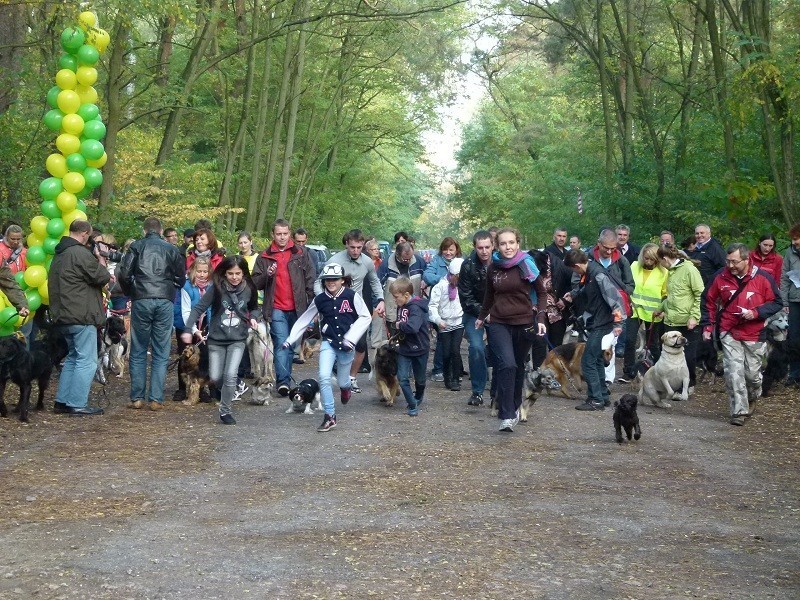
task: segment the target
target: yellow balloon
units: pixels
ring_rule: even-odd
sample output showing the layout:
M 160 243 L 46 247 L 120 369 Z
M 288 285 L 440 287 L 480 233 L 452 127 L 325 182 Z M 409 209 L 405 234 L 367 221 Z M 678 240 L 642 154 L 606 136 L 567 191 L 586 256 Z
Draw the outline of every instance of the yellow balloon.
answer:
M 46 227 L 49 219 L 41 214 L 32 218 L 30 224 L 30 229 L 32 233 L 28 237 L 31 235 L 38 239 L 43 239 L 47 237 Z M 29 248 L 32 245 L 42 245 L 40 244 L 29 244 Z
M 0 291 L 0 310 L 8 306 L 10 306 L 4 293 Z
M 82 190 L 85 186 L 85 179 L 81 173 L 69 172 L 62 178 L 63 188 L 68 192 L 76 194 Z
M 57 97 L 57 104 L 59 109 L 66 114 L 76 113 L 81 104 L 81 99 L 78 93 L 73 90 L 65 89 L 60 92 Z
M 95 68 L 88 66 L 82 66 L 78 68 L 76 74 L 77 83 L 86 86 L 91 86 L 97 81 L 98 75 L 97 71 Z
M 93 12 L 89 11 L 85 11 L 79 14 L 78 20 L 79 26 L 85 31 L 95 27 L 97 24 L 97 17 Z
M 62 220 L 63 220 L 67 228 L 70 226 L 73 221 L 78 220 L 87 220 L 86 214 L 82 211 L 76 209 L 62 216 Z
M 105 30 L 98 28 L 93 28 L 88 34 L 88 43 L 96 48 L 102 54 L 110 43 L 110 36 Z
M 79 152 L 81 143 L 79 138 L 73 134 L 61 133 L 56 140 L 56 146 L 61 153 L 66 156 Z
M 72 192 L 64 191 L 57 195 L 56 202 L 57 205 L 64 215 L 76 209 L 77 203 L 77 197 Z
M 49 305 L 49 295 L 48 282 L 45 278 L 45 281 L 38 287 L 38 291 L 43 304 Z
M 78 82 L 77 80 L 76 73 L 69 69 L 64 68 L 58 71 L 55 78 L 56 85 L 63 90 L 75 90 Z
M 28 247 L 36 246 L 40 246 L 43 244 L 43 240 L 47 237 L 46 235 L 38 236 L 34 233 L 30 233 L 26 239 Z M 50 220 L 42 216 L 46 221 Z M 46 228 L 46 222 L 45 225 Z
M 76 92 L 78 96 L 79 100 L 79 104 L 95 104 L 98 99 L 98 94 L 94 87 L 85 85 L 78 84 L 76 88 Z M 71 112 L 77 112 L 77 107 L 76 110 Z
M 59 153 L 53 153 L 48 156 L 46 160 L 46 167 L 48 172 L 54 177 L 60 178 L 64 176 L 68 171 L 65 157 Z
M 62 132 L 76 136 L 80 136 L 84 128 L 84 121 L 82 117 L 75 113 L 71 114 L 67 114 L 63 117 L 61 126 Z
M 44 266 L 40 265 L 29 265 L 24 272 L 24 281 L 28 286 L 37 288 L 43 283 L 47 281 L 47 272 Z
M 104 152 L 101 158 L 96 160 L 87 160 L 87 166 L 93 167 L 98 169 L 103 167 L 106 163 L 108 158 L 106 153 Z

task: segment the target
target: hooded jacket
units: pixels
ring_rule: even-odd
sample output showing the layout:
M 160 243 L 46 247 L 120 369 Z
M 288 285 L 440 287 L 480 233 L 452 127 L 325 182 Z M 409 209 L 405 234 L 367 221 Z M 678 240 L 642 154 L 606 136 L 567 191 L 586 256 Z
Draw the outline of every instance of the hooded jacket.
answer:
M 405 335 L 399 345 L 397 351 L 401 356 L 420 356 L 430 353 L 430 338 L 428 320 L 428 300 L 414 296 L 404 305 L 397 308 L 397 329 Z
M 475 317 L 479 315 L 485 294 L 488 269 L 488 264 L 483 264 L 479 259 L 474 249 L 462 265 L 459 278 L 458 289 L 459 298 L 465 315 L 469 315 Z
M 396 306 L 392 296 L 389 292 L 389 285 L 395 280 L 402 276 L 396 260 L 396 252 L 393 252 L 387 260 L 383 261 L 377 271 L 377 276 L 383 288 L 385 305 L 386 320 L 390 322 L 394 322 L 396 315 Z M 414 296 L 419 294 L 422 277 L 426 265 L 423 260 L 414 254 L 411 261 L 408 266 L 408 271 L 406 276 L 410 279 L 414 290 Z
M 54 325 L 103 325 L 106 320 L 106 313 L 103 304 L 102 289 L 110 280 L 110 272 L 96 258 L 88 248 L 72 237 L 64 236 L 56 247 L 48 276 L 48 287 L 51 315 Z
M 769 254 L 765 256 L 761 254 L 760 250 L 757 248 L 751 251 L 749 255 L 751 263 L 755 265 L 760 269 L 770 275 L 776 283 L 780 287 L 783 259 L 780 254 L 773 250 Z
M 784 257 L 781 275 L 780 293 L 783 305 L 787 307 L 790 302 L 800 302 L 800 285 L 795 285 L 789 277 L 789 272 L 794 272 L 795 277 L 800 279 L 800 252 L 791 244 Z
M 686 326 L 690 318 L 694 318 L 699 324 L 701 319 L 701 298 L 704 288 L 703 281 L 699 271 L 692 262 L 684 259 L 679 259 L 675 265 L 669 268 L 669 273 L 667 279 L 667 295 L 660 308 L 664 313 L 664 323 L 668 326 Z

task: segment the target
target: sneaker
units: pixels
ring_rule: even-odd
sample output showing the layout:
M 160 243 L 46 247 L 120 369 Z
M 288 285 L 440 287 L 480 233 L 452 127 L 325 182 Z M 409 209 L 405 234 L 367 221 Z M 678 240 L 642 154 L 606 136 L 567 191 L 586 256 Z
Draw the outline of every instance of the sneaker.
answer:
M 443 373 L 432 373 L 431 376 L 431 380 L 435 382 L 442 382 L 444 381 L 444 377 Z
M 221 413 L 220 418 L 223 424 L 230 425 L 234 425 L 237 423 L 232 415 L 233 414 L 222 414 Z
M 595 403 L 587 400 L 587 401 L 574 407 L 575 409 L 581 411 L 601 411 L 605 409 L 604 403 Z
M 483 405 L 483 401 L 482 394 L 478 393 L 473 393 L 471 397 L 468 402 L 468 405 L 473 406 L 479 406 Z
M 342 388 L 340 391 L 340 399 L 342 404 L 344 405 L 348 403 L 352 395 L 352 390 L 348 388 Z
M 745 420 L 744 416 L 737 416 L 739 415 L 732 417 L 730 420 L 730 424 L 737 426 L 742 426 L 745 424 Z
M 519 423 L 520 419 L 520 414 L 518 409 L 515 414 L 515 416 L 512 420 L 513 422 L 513 426 L 515 426 Z
M 635 378 L 629 375 L 625 375 L 623 376 L 622 376 L 617 379 L 617 383 L 624 384 L 628 384 L 632 382 Z
M 418 406 L 409 406 L 407 412 L 408 416 L 418 416 L 419 412 L 419 410 Z
M 361 389 L 358 385 L 358 383 L 356 377 L 350 376 L 350 388 L 353 393 L 361 393 Z
M 331 416 L 332 415 L 325 414 L 324 419 L 321 425 L 317 429 L 318 432 L 326 432 L 336 427 L 336 419 L 335 415 Z
M 244 380 L 240 380 L 234 393 L 232 400 L 235 401 L 239 400 L 250 388 L 245 384 Z
M 287 383 L 280 383 L 277 389 L 278 395 L 284 397 L 288 397 L 290 389 Z
M 515 419 L 502 419 L 500 426 L 499 431 L 504 432 L 513 432 L 513 428 L 515 424 Z

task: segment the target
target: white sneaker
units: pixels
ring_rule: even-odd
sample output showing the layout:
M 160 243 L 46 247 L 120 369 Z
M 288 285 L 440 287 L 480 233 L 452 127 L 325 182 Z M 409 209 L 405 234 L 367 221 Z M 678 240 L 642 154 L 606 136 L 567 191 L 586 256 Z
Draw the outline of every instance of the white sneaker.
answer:
M 504 432 L 513 432 L 513 428 L 516 424 L 515 419 L 503 419 L 501 422 L 499 431 Z
M 235 389 L 233 396 L 233 402 L 238 400 L 250 389 L 243 380 L 238 383 L 236 390 Z
M 356 377 L 350 376 L 350 388 L 353 393 L 361 393 L 361 389 L 358 385 L 358 383 Z

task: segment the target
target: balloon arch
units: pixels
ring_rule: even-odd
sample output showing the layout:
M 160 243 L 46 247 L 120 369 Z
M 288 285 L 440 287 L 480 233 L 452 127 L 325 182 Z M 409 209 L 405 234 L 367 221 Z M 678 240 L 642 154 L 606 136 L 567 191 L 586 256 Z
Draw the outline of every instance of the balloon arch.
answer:
M 12 335 L 15 329 L 27 323 L 42 304 L 49 304 L 47 276 L 56 246 L 75 219 L 87 220 L 85 199 L 103 182 L 101 170 L 107 159 L 102 140 L 107 132 L 97 105 L 98 93 L 93 86 L 98 77 L 96 64 L 110 42 L 109 33 L 99 28 L 95 13 L 87 11 L 79 14 L 77 27 L 68 27 L 62 32 L 60 40 L 64 53 L 59 60 L 59 69 L 55 76 L 55 85 L 47 92 L 47 102 L 50 108 L 43 118 L 44 124 L 52 131 L 58 134 L 55 141 L 57 151 L 47 157 L 45 164 L 50 177 L 43 180 L 39 187 L 42 214 L 32 218 L 27 243 L 26 270 L 16 273 L 16 280 L 26 296 L 31 314 L 23 320 L 0 291 L 0 336 Z

